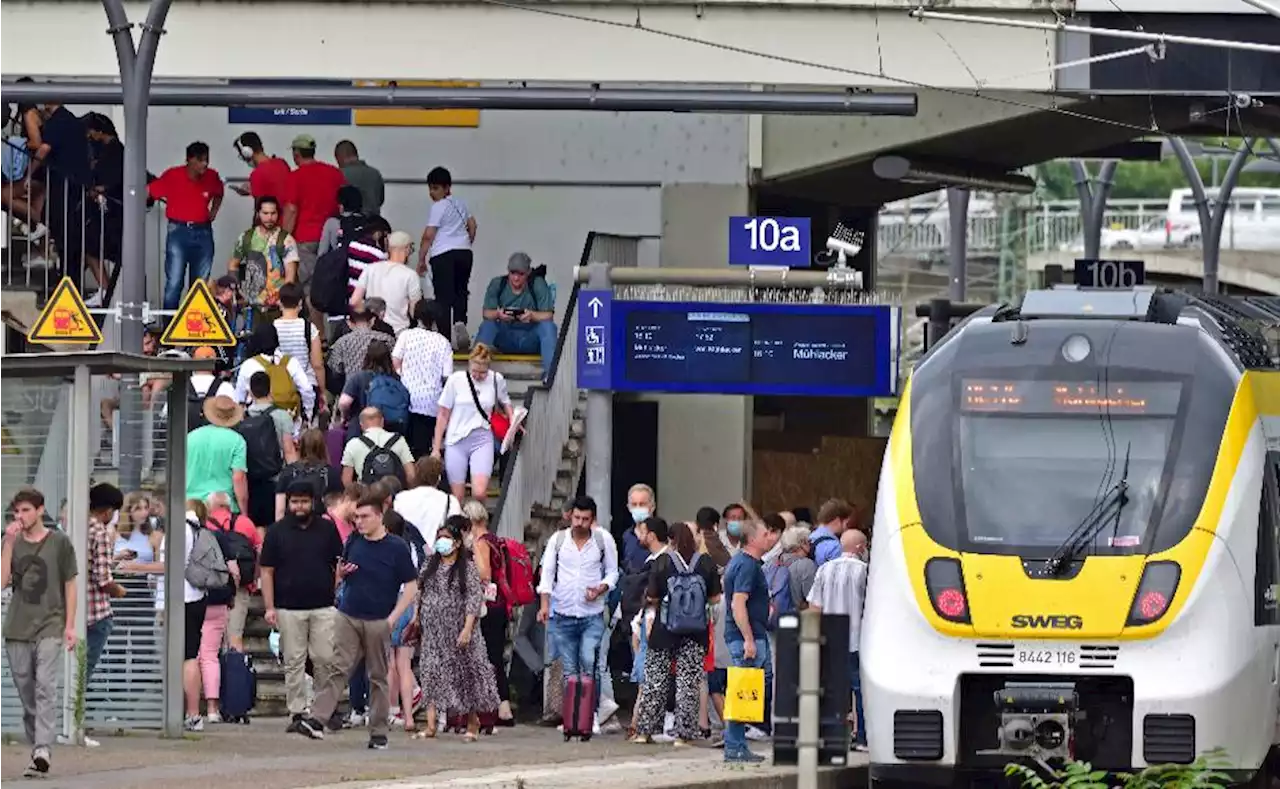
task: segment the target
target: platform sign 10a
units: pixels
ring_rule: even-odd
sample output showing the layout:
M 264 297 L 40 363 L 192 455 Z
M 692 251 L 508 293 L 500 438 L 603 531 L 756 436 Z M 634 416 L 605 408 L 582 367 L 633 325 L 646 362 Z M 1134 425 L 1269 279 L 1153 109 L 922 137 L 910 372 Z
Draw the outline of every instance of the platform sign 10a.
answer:
M 1104 289 L 1127 289 L 1145 284 L 1145 265 L 1143 260 L 1102 260 L 1076 259 L 1074 281 L 1077 286 Z
M 810 229 L 812 221 L 807 217 L 731 217 L 729 221 L 729 265 L 768 266 L 807 268 L 812 262 Z

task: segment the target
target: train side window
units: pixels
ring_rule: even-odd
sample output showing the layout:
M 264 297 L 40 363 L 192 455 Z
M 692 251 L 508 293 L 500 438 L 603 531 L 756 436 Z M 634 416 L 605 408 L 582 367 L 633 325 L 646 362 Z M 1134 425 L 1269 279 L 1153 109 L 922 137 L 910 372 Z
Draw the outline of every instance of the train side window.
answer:
M 1255 580 L 1255 626 L 1280 625 L 1280 450 L 1267 452 L 1259 515 Z

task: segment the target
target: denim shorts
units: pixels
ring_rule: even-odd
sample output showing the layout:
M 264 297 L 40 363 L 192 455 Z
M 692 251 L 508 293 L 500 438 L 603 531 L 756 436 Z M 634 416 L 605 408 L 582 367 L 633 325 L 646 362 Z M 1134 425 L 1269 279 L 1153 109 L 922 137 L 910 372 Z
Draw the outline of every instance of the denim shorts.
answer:
M 727 688 L 727 668 L 718 668 L 710 672 L 707 672 L 706 676 L 708 685 L 708 693 L 716 695 L 725 695 Z

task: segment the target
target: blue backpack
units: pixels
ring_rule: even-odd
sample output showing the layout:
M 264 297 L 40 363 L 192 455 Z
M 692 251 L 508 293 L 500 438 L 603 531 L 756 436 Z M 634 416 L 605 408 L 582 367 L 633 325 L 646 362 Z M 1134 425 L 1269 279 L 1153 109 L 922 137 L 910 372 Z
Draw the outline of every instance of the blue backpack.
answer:
M 662 603 L 662 623 L 671 635 L 706 635 L 708 631 L 707 591 L 706 582 L 695 570 L 701 555 L 695 554 L 691 563 L 687 564 L 675 551 L 669 551 L 673 571 L 667 582 L 666 594 Z
M 791 594 L 791 580 L 788 567 L 776 559 L 765 568 L 765 574 L 769 589 L 770 609 L 770 615 L 768 624 L 771 631 L 776 629 L 779 618 L 783 615 L 797 613 Z
M 376 407 L 382 414 L 385 422 L 402 426 L 407 425 L 410 403 L 410 395 L 403 383 L 393 375 L 381 373 L 374 375 L 365 392 L 365 407 Z

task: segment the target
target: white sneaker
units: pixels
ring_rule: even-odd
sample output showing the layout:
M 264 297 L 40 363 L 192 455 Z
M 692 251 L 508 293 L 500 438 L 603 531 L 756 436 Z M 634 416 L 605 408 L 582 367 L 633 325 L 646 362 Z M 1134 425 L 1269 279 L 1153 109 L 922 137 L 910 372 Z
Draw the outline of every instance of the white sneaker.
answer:
M 184 730 L 191 732 L 200 732 L 204 730 L 204 720 L 199 716 L 189 716 L 184 721 Z
M 367 715 L 353 711 L 351 711 L 345 719 L 345 728 L 357 728 L 364 727 L 367 722 Z
M 753 726 L 748 726 L 745 733 L 746 737 L 749 741 L 762 741 L 770 739 L 770 736 L 762 730 Z
M 615 701 L 603 697 L 600 702 L 598 713 L 598 718 L 600 721 L 607 722 L 617 713 L 619 706 Z
M 223 720 L 219 712 L 210 712 L 206 717 L 206 722 L 210 724 L 221 724 Z
M 468 329 L 464 323 L 458 322 L 452 326 L 452 339 L 455 351 L 460 352 L 465 352 L 469 350 L 471 345 L 471 340 Z
M 98 308 L 103 306 L 103 290 L 99 290 L 85 300 L 85 303 L 88 308 Z

